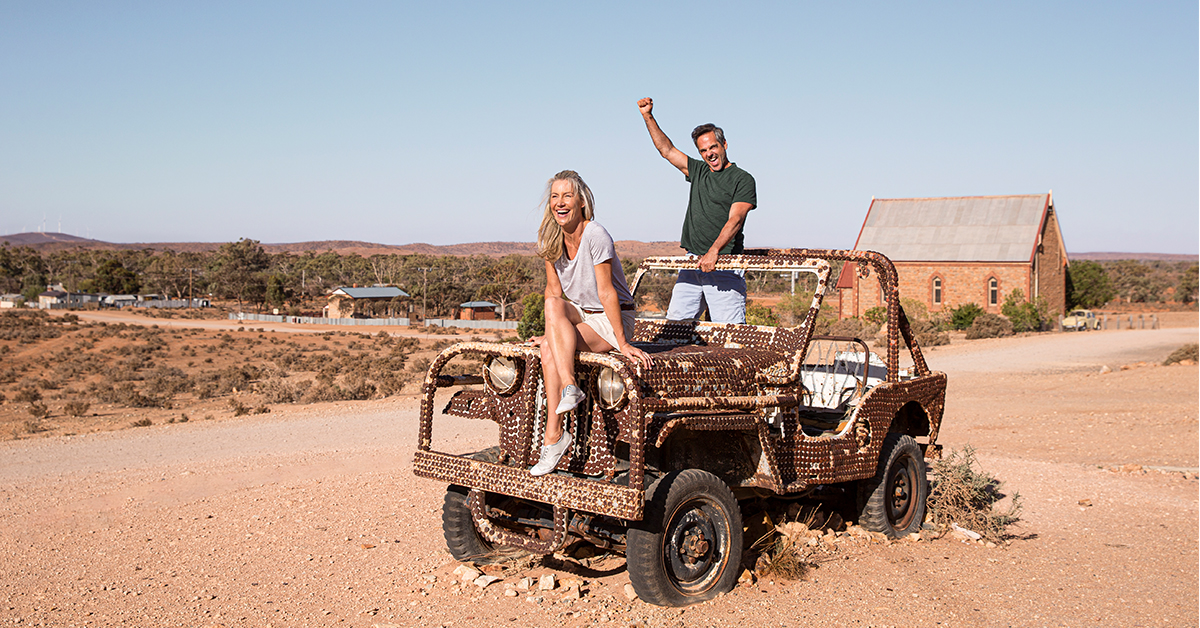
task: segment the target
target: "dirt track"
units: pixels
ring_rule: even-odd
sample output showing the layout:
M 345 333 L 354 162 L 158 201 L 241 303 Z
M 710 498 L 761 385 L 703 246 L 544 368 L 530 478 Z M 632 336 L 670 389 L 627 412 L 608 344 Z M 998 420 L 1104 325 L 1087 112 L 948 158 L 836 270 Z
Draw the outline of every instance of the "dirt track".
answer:
M 1006 548 L 990 549 L 944 538 L 931 543 L 876 545 L 847 550 L 799 582 L 758 584 L 688 609 L 661 609 L 626 600 L 620 590 L 627 579 L 619 563 L 607 574 L 587 574 L 583 601 L 535 604 L 502 596 L 500 585 L 463 592 L 447 585 L 452 565 L 439 534 L 442 487 L 410 475 L 417 409 L 410 399 L 301 406 L 246 420 L 159 426 L 136 430 L 0 443 L 0 622 L 10 625 L 245 626 L 540 626 L 644 623 L 649 626 L 792 625 L 1180 626 L 1197 624 L 1197 366 L 1118 368 L 1143 360 L 1158 362 L 1175 347 L 1198 338 L 1193 328 L 1052 335 L 958 343 L 927 352 L 929 365 L 950 375 L 950 391 L 941 442 L 950 449 L 969 442 L 978 448 L 984 466 L 1025 497 L 1022 537 Z M 489 425 L 446 417 L 437 438 L 464 452 L 490 443 Z M 1110 468 L 1129 464 L 1189 469 L 1191 473 L 1116 473 Z M 1118 370 L 1100 376 L 1102 364 Z

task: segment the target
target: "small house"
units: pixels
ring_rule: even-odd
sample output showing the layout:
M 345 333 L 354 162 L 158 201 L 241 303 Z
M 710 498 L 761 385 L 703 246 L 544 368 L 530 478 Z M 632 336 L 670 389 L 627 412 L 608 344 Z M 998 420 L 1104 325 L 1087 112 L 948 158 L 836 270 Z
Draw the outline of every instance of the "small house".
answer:
M 382 303 L 389 303 L 396 299 L 410 297 L 407 293 L 395 286 L 373 286 L 369 287 L 338 287 L 329 293 L 329 303 L 324 309 L 324 316 L 330 318 L 345 318 L 364 317 L 363 312 L 369 308 L 364 306 Z
M 496 309 L 498 305 L 488 301 L 473 301 L 460 304 L 459 320 L 496 320 L 497 316 Z

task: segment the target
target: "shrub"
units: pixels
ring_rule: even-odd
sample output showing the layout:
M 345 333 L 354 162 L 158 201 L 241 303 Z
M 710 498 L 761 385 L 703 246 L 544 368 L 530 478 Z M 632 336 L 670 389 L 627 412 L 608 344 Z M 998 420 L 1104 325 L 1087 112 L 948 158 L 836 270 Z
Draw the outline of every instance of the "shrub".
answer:
M 39 402 L 34 402 L 29 405 L 28 413 L 36 419 L 43 419 L 48 417 L 50 413 L 46 405 Z
M 135 421 L 130 424 L 131 427 L 144 427 L 151 426 L 153 423 L 151 419 L 147 418 L 143 418 Z
M 867 339 L 876 334 L 879 328 L 868 321 L 853 317 L 849 317 L 835 322 L 831 325 L 827 331 L 827 335 L 838 336 L 845 336 L 863 339 Z
M 746 308 L 745 315 L 746 323 L 751 325 L 778 326 L 779 321 L 772 310 L 768 307 L 756 302 L 748 302 Z
M 16 394 L 14 397 L 14 401 L 20 403 L 34 403 L 42 401 L 42 395 L 36 388 L 30 387 L 22 387 Z
M 71 416 L 76 417 L 82 417 L 86 415 L 90 407 L 90 403 L 83 401 L 73 401 L 65 403 L 64 407 L 64 411 Z
M 1200 344 L 1196 343 L 1190 343 L 1180 347 L 1173 352 L 1164 360 L 1163 365 L 1169 365 L 1189 360 L 1193 362 L 1200 362 Z
M 949 334 L 945 331 L 941 331 L 937 323 L 926 319 L 919 319 L 914 321 L 910 321 L 910 328 L 918 344 L 924 347 L 930 347 L 950 344 Z
M 235 417 L 236 416 L 242 416 L 250 413 L 250 408 L 243 404 L 240 400 L 235 397 L 231 397 L 229 400 L 229 406 Z
M 1008 536 L 1007 528 L 1018 521 L 1021 508 L 1021 499 L 1019 493 L 1014 492 L 1009 507 L 1004 510 L 996 510 L 995 505 L 1005 497 L 1002 491 L 1003 483 L 978 469 L 974 448 L 968 445 L 960 450 L 952 451 L 933 464 L 933 477 L 928 503 L 930 520 L 940 526 L 948 526 L 952 523 L 976 532 L 989 541 L 1002 541 Z
M 863 314 L 863 318 L 868 321 L 877 325 L 883 325 L 887 319 L 887 312 L 886 307 L 878 306 L 867 309 Z
M 967 331 L 966 336 L 967 339 L 973 339 L 992 338 L 1010 336 L 1014 333 L 1012 323 L 1007 319 L 997 315 L 986 312 L 977 316 Z
M 951 308 L 951 313 L 950 324 L 953 329 L 958 330 L 964 330 L 968 329 L 979 315 L 985 312 L 977 303 L 971 302 L 962 305 L 956 308 Z
M 1009 293 L 1002 307 L 1002 312 L 1011 322 L 1014 332 L 1041 331 L 1048 321 L 1047 307 L 1045 301 L 1042 297 L 1038 297 L 1033 303 L 1026 301 L 1023 291 L 1018 288 Z
M 921 301 L 903 296 L 900 300 L 901 307 L 910 322 L 918 320 L 925 320 L 929 317 L 927 308 Z
M 535 336 L 539 336 L 545 333 L 544 310 L 544 295 L 537 293 L 530 293 L 521 300 L 522 312 L 518 325 L 518 335 L 523 341 Z

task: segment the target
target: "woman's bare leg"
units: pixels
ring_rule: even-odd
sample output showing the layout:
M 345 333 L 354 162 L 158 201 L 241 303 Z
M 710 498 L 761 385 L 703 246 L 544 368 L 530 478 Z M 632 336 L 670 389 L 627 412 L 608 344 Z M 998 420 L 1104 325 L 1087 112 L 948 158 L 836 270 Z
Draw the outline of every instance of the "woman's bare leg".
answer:
M 578 318 L 578 312 L 561 298 L 546 298 L 545 305 L 546 334 L 542 342 L 542 362 L 546 392 L 548 417 L 544 440 L 544 444 L 557 443 L 562 435 L 562 418 L 554 411 L 561 400 L 561 393 L 564 386 L 577 384 L 574 373 L 574 356 L 576 349 L 577 332 L 575 325 L 581 322 L 571 319 Z

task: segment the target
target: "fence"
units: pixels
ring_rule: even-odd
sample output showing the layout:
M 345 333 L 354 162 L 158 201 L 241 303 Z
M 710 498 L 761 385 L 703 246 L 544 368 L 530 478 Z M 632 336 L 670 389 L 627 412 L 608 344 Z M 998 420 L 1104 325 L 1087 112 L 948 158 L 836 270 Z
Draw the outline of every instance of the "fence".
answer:
M 476 329 L 497 329 L 516 330 L 518 326 L 518 321 L 478 320 L 438 319 L 425 319 L 426 326 L 449 327 Z
M 336 318 L 272 315 L 245 313 L 230 313 L 229 320 L 268 322 L 313 325 L 360 326 L 410 326 L 410 318 L 361 319 L 355 318 Z

